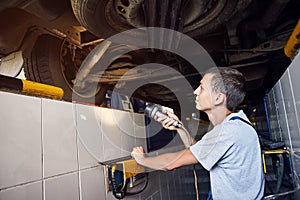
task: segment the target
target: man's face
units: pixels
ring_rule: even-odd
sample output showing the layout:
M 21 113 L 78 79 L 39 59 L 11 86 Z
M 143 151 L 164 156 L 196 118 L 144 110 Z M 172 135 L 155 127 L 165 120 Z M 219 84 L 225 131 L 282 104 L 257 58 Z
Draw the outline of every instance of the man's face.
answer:
M 204 111 L 210 110 L 213 106 L 213 101 L 212 101 L 215 94 L 216 93 L 212 92 L 211 83 L 212 74 L 205 74 L 201 81 L 199 86 L 194 92 L 194 93 L 196 96 L 196 101 L 195 99 L 196 107 L 197 109 L 206 112 Z

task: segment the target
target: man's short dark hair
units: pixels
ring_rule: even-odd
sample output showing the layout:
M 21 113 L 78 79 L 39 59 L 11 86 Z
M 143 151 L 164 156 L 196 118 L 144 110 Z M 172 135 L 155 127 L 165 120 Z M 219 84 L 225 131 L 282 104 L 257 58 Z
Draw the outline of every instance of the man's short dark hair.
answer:
M 210 69 L 205 73 L 213 74 L 212 75 L 211 84 L 213 91 L 218 92 L 220 92 L 226 95 L 227 99 L 227 109 L 231 111 L 232 112 L 236 111 L 236 108 L 243 102 L 245 95 L 245 80 L 243 74 L 241 73 L 237 70 L 232 68 L 226 67 L 215 67 Z

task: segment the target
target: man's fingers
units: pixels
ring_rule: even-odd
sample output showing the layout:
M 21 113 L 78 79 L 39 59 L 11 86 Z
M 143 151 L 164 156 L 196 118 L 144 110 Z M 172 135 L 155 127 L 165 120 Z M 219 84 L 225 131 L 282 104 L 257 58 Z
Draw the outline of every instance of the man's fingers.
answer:
M 167 118 L 162 122 L 165 124 L 167 124 L 174 121 L 174 119 L 169 117 Z
M 174 114 L 171 112 L 166 111 L 165 113 L 169 116 L 164 117 L 160 117 L 154 116 L 154 119 L 162 124 L 162 126 L 166 129 L 172 130 L 176 130 L 176 127 L 173 126 L 174 121 L 179 118 Z
M 132 153 L 144 153 L 144 150 L 142 146 L 136 146 L 138 147 L 134 147 L 132 151 Z
M 172 119 L 166 123 L 166 126 L 173 126 L 174 120 L 175 119 Z
M 137 149 L 138 152 L 140 153 L 144 153 L 144 150 L 142 146 L 138 146 Z
M 171 118 L 176 119 L 174 120 L 179 120 L 177 116 L 173 113 L 169 111 L 167 111 L 166 114 Z
M 155 116 L 154 119 L 159 122 L 163 122 L 165 120 L 169 118 L 167 117 L 159 117 Z

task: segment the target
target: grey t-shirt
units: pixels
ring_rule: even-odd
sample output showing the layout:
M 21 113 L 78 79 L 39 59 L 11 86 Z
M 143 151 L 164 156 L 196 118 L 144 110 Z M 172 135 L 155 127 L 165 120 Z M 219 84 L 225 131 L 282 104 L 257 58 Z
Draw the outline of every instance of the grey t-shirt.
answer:
M 243 111 L 239 111 L 238 113 L 232 113 L 220 124 L 216 126 L 210 131 L 204 135 L 202 139 L 190 147 L 191 152 L 206 170 L 210 171 L 210 175 L 212 194 L 214 200 L 222 199 L 242 199 L 249 200 L 262 198 L 264 193 L 264 177 L 259 140 L 256 131 L 248 124 L 240 120 L 229 120 L 234 116 L 238 116 L 248 121 L 249 121 Z

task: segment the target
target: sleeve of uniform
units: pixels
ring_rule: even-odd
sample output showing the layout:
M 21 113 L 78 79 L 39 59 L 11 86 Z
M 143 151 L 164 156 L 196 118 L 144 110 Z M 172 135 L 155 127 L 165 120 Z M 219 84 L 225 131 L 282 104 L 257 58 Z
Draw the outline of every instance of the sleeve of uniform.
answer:
M 224 125 L 221 125 L 214 127 L 210 132 L 206 133 L 204 137 L 199 141 L 195 144 L 190 147 L 190 149 L 192 153 L 199 162 L 206 170 L 210 170 L 224 155 L 233 145 L 232 135 L 228 126 Z

